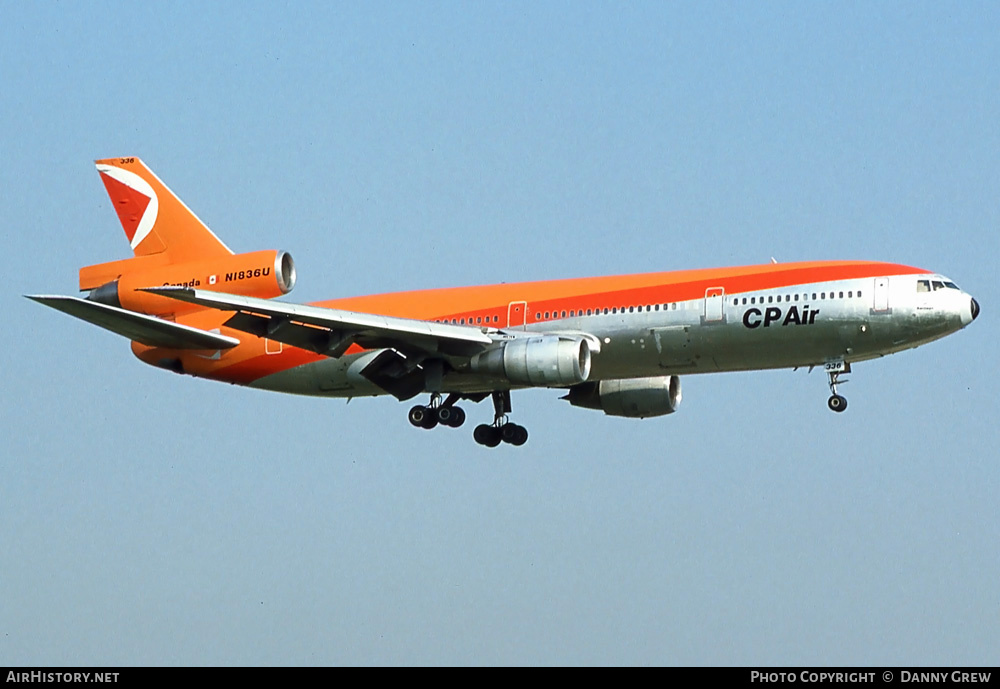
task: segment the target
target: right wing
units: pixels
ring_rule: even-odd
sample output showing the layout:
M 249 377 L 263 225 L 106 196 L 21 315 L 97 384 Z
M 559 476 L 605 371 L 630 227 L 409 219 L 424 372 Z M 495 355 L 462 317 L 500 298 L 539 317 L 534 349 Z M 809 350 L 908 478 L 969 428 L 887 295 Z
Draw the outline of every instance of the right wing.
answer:
M 148 346 L 181 349 L 219 350 L 232 348 L 241 343 L 238 339 L 176 323 L 151 316 L 76 297 L 40 295 L 27 295 L 28 298 Z

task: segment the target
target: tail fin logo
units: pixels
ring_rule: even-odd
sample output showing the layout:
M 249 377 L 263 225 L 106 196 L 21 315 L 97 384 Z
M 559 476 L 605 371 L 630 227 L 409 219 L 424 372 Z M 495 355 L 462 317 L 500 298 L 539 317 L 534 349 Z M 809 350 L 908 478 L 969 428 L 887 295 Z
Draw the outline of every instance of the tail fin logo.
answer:
M 109 196 L 112 200 L 117 214 L 133 250 L 149 235 L 155 224 L 159 208 L 158 198 L 150 184 L 136 173 L 107 164 L 98 164 L 97 167 Z

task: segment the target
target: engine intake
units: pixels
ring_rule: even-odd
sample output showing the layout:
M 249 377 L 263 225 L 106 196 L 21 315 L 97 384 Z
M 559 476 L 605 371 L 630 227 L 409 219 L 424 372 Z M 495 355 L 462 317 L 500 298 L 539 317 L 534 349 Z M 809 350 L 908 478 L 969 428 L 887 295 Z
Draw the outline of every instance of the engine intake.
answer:
M 581 339 L 564 339 L 557 336 L 548 335 L 515 339 L 473 357 L 470 362 L 471 372 L 502 376 L 514 383 L 538 386 L 560 386 L 580 384 L 588 379 L 591 367 L 591 350 L 586 341 Z
M 647 377 L 646 378 L 605 380 L 574 386 L 564 398 L 575 406 L 603 410 L 606 415 L 634 418 L 642 418 L 665 415 L 676 411 L 682 399 L 680 379 L 676 376 Z

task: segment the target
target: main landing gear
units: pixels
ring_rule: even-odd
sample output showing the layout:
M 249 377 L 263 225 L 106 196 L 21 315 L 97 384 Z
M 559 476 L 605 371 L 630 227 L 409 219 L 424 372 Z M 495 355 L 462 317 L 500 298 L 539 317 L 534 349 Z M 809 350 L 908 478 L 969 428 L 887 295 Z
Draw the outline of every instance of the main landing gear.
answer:
M 528 438 L 528 431 L 522 426 L 508 421 L 507 415 L 511 412 L 510 391 L 497 391 L 492 393 L 495 412 L 493 424 L 481 424 L 474 429 L 473 437 L 478 444 L 490 447 L 496 447 L 502 442 L 517 446 L 524 445 Z M 451 393 L 442 403 L 440 394 L 432 393 L 429 406 L 417 405 L 409 409 L 408 420 L 413 426 L 430 430 L 440 425 L 456 428 L 465 423 L 466 415 L 463 409 L 454 405 L 461 397 L 458 393 Z M 483 396 L 471 397 L 476 401 L 482 401 Z
M 418 405 L 411 408 L 408 414 L 408 420 L 413 426 L 430 430 L 438 425 L 455 428 L 459 427 L 466 421 L 466 415 L 463 409 L 453 405 L 459 400 L 459 395 L 453 393 L 442 403 L 440 394 L 434 393 L 428 406 Z
M 840 413 L 846 410 L 847 406 L 847 399 L 837 392 L 837 384 L 849 382 L 846 380 L 841 381 L 838 377 L 842 374 L 850 373 L 850 364 L 845 363 L 827 365 L 827 371 L 829 379 L 829 386 L 832 393 L 828 400 L 828 406 L 830 410 Z
M 511 412 L 510 391 L 494 391 L 492 395 L 495 411 L 494 421 L 491 425 L 483 424 L 476 427 L 473 436 L 476 443 L 489 447 L 495 447 L 504 442 L 517 446 L 523 445 L 528 440 L 528 430 L 522 426 L 508 421 L 506 416 Z

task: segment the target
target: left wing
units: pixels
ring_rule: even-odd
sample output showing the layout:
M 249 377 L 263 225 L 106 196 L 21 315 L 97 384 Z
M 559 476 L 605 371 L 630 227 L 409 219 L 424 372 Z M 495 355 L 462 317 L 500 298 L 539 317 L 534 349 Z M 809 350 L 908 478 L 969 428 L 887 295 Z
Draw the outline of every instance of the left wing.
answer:
M 512 339 L 511 335 L 481 327 L 463 326 L 288 303 L 189 288 L 165 286 L 147 288 L 143 291 L 218 310 L 236 312 L 224 325 L 231 328 L 335 358 L 340 357 L 353 343 L 368 349 L 394 349 L 416 360 L 443 356 L 472 357 L 498 342 Z
M 204 349 L 217 350 L 233 348 L 241 343 L 237 339 L 151 316 L 76 297 L 51 295 L 25 295 L 30 299 L 148 346 L 190 350 Z

